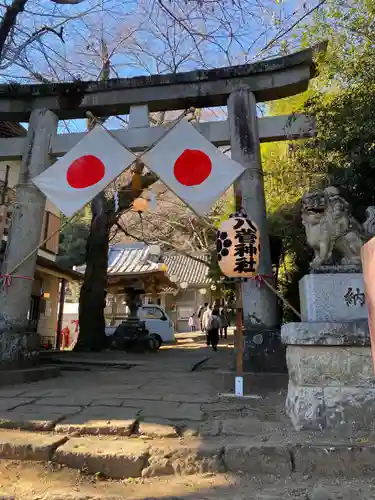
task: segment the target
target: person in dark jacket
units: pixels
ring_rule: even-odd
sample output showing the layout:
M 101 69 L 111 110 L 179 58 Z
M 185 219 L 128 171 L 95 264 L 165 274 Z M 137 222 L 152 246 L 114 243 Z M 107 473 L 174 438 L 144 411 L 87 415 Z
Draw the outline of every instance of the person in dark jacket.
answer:
M 228 316 L 225 308 L 223 307 L 224 308 L 220 308 L 220 313 L 219 318 L 220 316 L 220 337 L 226 339 L 227 339 L 227 330 L 229 325 L 230 327 Z
M 214 308 L 209 319 L 207 329 L 207 340 L 208 345 L 211 345 L 214 351 L 217 351 L 217 347 L 219 340 L 219 333 L 220 323 L 219 310 L 218 308 Z

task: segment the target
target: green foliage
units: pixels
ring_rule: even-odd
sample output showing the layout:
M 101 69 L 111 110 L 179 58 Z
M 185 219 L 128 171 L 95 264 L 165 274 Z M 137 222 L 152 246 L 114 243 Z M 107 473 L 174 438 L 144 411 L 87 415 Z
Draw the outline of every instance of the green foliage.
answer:
M 316 116 L 317 134 L 315 138 L 307 142 L 295 152 L 295 162 L 310 166 L 316 163 L 325 174 L 325 183 L 340 186 L 344 195 L 352 204 L 354 216 L 362 220 L 365 208 L 374 203 L 375 155 L 375 23 L 375 3 L 371 0 L 354 0 L 348 4 L 340 0 L 331 0 L 326 11 L 318 14 L 312 27 L 306 29 L 306 41 L 315 42 L 330 37 L 330 42 L 326 58 L 320 62 L 320 75 L 315 85 L 315 92 L 310 95 L 305 104 L 304 111 Z
M 301 195 L 306 191 L 333 184 L 339 187 L 344 197 L 351 203 L 354 216 L 362 222 L 367 206 L 375 204 L 375 46 L 375 2 L 367 0 L 354 0 L 349 4 L 340 0 L 329 0 L 325 9 L 317 12 L 313 21 L 300 32 L 301 45 L 310 45 L 329 39 L 328 51 L 325 57 L 318 60 L 319 77 L 312 81 L 307 93 L 272 103 L 268 107 L 269 114 L 285 114 L 301 111 L 315 117 L 317 134 L 313 139 L 262 145 L 263 168 L 265 173 L 265 185 L 270 227 L 272 233 L 282 237 L 284 252 L 284 264 L 281 269 L 279 284 L 284 295 L 298 309 L 298 280 L 308 269 L 308 264 L 311 254 L 305 243 L 305 238 L 299 215 Z M 291 316 L 287 313 L 283 320 L 290 320 Z
M 85 207 L 78 215 L 74 222 L 66 225 L 61 232 L 60 239 L 59 253 L 57 258 L 57 262 L 65 266 L 70 267 L 81 265 L 85 263 L 86 249 L 86 243 L 90 230 L 91 211 L 89 207 Z M 65 223 L 66 219 L 63 215 L 62 218 L 62 225 Z
M 307 164 L 296 161 L 295 152 L 304 146 L 305 140 L 301 139 L 279 142 L 262 144 L 261 150 L 269 228 L 271 239 L 271 250 L 276 238 L 281 238 L 282 252 L 280 266 L 278 274 L 278 286 L 283 296 L 299 310 L 298 281 L 308 270 L 310 252 L 307 247 L 304 232 L 300 218 L 300 200 L 305 191 L 313 189 L 318 185 L 323 174 L 318 164 L 312 161 Z M 291 115 L 300 112 L 308 97 L 312 95 L 311 91 L 267 104 L 268 115 Z M 284 321 L 295 319 L 290 311 L 284 307 Z

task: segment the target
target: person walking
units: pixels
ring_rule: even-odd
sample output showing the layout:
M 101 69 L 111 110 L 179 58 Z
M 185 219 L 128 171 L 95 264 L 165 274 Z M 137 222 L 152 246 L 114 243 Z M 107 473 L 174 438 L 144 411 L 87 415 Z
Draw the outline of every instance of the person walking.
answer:
M 219 310 L 218 308 L 214 308 L 209 318 L 207 329 L 207 345 L 211 345 L 214 351 L 217 351 L 217 347 L 219 340 L 219 335 L 220 321 Z
M 210 345 L 208 335 L 208 329 L 212 313 L 212 309 L 207 305 L 207 307 L 203 314 L 202 318 L 202 322 L 201 329 L 203 330 L 201 331 L 206 333 L 206 341 L 208 347 Z
M 208 303 L 205 303 L 204 306 L 200 306 L 198 310 L 197 317 L 199 321 L 200 325 L 200 328 L 202 332 L 204 331 L 203 326 L 203 316 L 205 311 L 206 311 L 208 307 Z
M 227 330 L 230 325 L 226 309 L 223 307 L 221 308 L 220 309 L 220 315 L 219 313 L 220 321 L 220 337 L 226 339 L 227 339 Z
M 194 313 L 189 317 L 188 324 L 191 330 L 191 332 L 196 332 L 196 313 Z
M 200 327 L 200 322 L 197 316 L 197 314 L 194 314 L 194 321 L 195 331 L 199 331 Z

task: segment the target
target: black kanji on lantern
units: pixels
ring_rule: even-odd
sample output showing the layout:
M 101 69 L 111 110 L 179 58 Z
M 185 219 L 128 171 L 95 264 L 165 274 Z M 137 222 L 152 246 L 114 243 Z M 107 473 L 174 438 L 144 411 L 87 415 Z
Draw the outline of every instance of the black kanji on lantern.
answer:
M 255 272 L 255 268 L 257 251 L 256 243 L 257 239 L 257 229 L 249 219 L 236 218 L 236 224 L 232 227 L 236 230 L 235 238 L 238 242 L 235 246 L 235 251 L 234 255 L 236 258 L 234 272 L 244 273 Z M 244 222 L 247 222 L 249 228 L 243 228 Z

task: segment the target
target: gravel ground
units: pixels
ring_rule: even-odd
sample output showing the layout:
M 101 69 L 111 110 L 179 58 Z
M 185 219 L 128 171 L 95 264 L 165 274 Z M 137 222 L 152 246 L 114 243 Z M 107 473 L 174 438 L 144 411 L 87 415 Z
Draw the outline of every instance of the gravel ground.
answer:
M 139 478 L 120 481 L 104 481 L 101 477 L 87 475 L 65 468 L 59 468 L 52 464 L 9 461 L 3 460 L 0 463 L 0 499 L 31 500 L 116 500 L 120 499 L 135 500 L 287 500 L 364 500 L 375 499 L 375 482 L 372 478 L 361 480 L 324 480 L 317 482 L 309 478 L 296 475 L 292 478 L 282 479 L 273 476 L 253 477 L 242 475 L 233 476 L 225 474 L 219 475 L 176 477 L 169 476 L 164 478 L 146 479 Z

